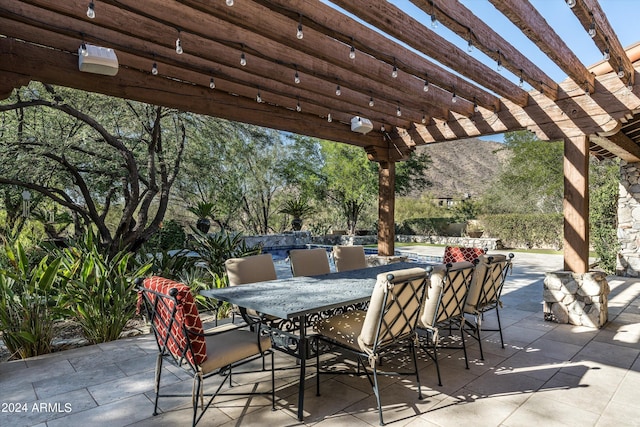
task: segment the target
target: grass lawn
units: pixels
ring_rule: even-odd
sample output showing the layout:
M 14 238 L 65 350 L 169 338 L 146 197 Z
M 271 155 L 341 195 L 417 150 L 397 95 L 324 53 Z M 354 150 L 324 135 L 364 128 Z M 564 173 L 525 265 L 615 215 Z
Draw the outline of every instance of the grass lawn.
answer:
M 539 254 L 562 255 L 564 251 L 559 251 L 551 249 L 527 249 L 507 248 L 505 249 L 515 253 L 530 253 Z M 439 244 L 420 243 L 406 242 L 395 242 L 395 247 L 414 246 L 439 247 L 443 248 L 447 245 Z M 596 253 L 590 250 L 589 257 L 597 257 Z M 378 245 L 366 245 L 366 247 L 370 247 L 374 248 Z

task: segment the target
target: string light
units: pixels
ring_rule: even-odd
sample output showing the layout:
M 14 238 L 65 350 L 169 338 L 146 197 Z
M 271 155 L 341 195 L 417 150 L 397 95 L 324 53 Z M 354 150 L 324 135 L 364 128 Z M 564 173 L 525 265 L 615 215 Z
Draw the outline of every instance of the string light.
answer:
M 302 20 L 302 16 L 300 16 L 300 20 L 297 27 L 296 37 L 300 40 L 303 39 L 304 36 L 303 31 Z
M 246 57 L 244 52 L 242 52 L 240 58 L 240 65 L 242 66 L 246 66 L 247 64 L 247 62 Z
M 467 51 L 470 52 L 471 52 L 475 49 L 474 48 L 473 42 L 471 38 L 469 38 L 468 41 Z
M 428 92 L 429 90 L 429 85 L 428 76 L 427 76 L 424 81 L 423 90 L 424 92 Z
M 608 61 L 610 58 L 610 52 L 609 48 L 604 49 L 603 58 L 604 61 Z
M 259 88 L 257 94 L 256 98 L 256 102 L 258 103 L 262 103 L 263 101 L 261 97 L 260 89 Z
M 539 92 L 541 94 L 543 94 L 544 90 L 543 89 L 543 82 L 541 81 L 539 81 L 540 85 Z
M 455 88 L 452 94 L 451 102 L 454 103 L 458 102 L 457 101 L 457 96 L 455 92 Z
M 617 75 L 619 78 L 623 78 L 625 77 L 625 73 L 624 69 L 622 65 L 620 65 L 618 69 L 618 71 Z M 620 60 L 621 62 L 621 59 Z
M 215 89 L 216 85 L 215 84 L 214 78 L 212 77 L 211 76 L 209 85 L 210 89 Z
M 431 19 L 431 27 L 434 29 L 436 29 L 438 25 L 438 22 L 436 17 L 435 12 L 433 12 L 430 17 Z
M 402 115 L 402 113 L 399 104 L 397 107 L 396 113 L 397 117 L 401 117 Z
M 386 132 L 386 130 L 384 124 L 382 124 L 380 129 L 382 133 Z
M 88 53 L 86 45 L 84 41 L 85 40 L 83 40 L 80 47 L 80 54 L 83 56 L 88 56 Z
M 591 95 L 589 88 L 588 82 L 586 85 L 585 83 L 585 95 L 588 97 L 592 96 Z
M 353 45 L 350 47 L 349 58 L 353 60 L 356 56 L 355 48 Z
M 422 125 L 423 124 L 426 124 L 426 115 L 423 113 L 421 120 Z
M 501 71 L 502 69 L 502 67 L 501 54 L 499 50 L 497 52 L 497 71 Z
M 566 0 L 566 4 L 567 4 L 569 8 L 571 8 L 575 7 L 576 3 L 576 0 Z
M 296 69 L 294 77 L 294 80 L 295 84 L 299 84 L 300 83 L 300 79 L 299 74 L 297 68 Z
M 176 47 L 176 49 L 175 49 L 177 54 L 181 54 L 183 53 L 182 42 L 181 44 L 180 34 L 180 30 L 178 30 L 178 38 L 177 38 L 175 43 Z
M 588 35 L 592 38 L 594 38 L 596 35 L 596 26 L 595 21 L 593 18 L 592 21 L 589 27 L 588 31 Z
M 368 102 L 369 107 L 373 107 L 375 105 L 373 97 L 370 97 L 369 104 Z
M 153 75 L 157 75 L 158 73 L 158 67 L 156 62 L 153 62 L 153 63 L 152 67 L 151 72 Z
M 339 84 L 336 87 L 336 88 L 335 92 L 336 96 L 340 96 L 341 94 L 341 88 Z
M 297 101 L 296 110 L 297 112 L 301 112 L 302 111 L 299 99 L 299 97 Z
M 474 104 L 473 108 L 475 113 L 478 113 L 479 111 L 479 107 L 477 103 L 475 96 L 474 99 Z
M 397 78 L 398 76 L 398 70 L 396 65 L 394 63 L 393 67 L 392 72 L 391 74 L 392 78 Z
M 331 123 L 332 122 L 332 118 L 331 113 L 328 113 L 327 118 L 327 122 Z
M 523 71 L 521 68 L 520 72 L 519 87 L 522 88 L 524 86 Z
M 226 5 L 229 6 L 233 6 L 234 4 L 234 0 L 226 0 Z
M 88 6 L 88 8 L 86 14 L 88 18 L 93 19 L 95 18 L 95 6 L 93 1 L 91 1 Z

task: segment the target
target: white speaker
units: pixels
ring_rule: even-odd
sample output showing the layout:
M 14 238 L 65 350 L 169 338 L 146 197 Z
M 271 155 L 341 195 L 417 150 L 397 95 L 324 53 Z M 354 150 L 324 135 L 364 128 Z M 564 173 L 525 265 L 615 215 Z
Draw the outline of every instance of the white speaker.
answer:
M 358 116 L 356 116 L 351 119 L 351 131 L 359 133 L 366 134 L 372 130 L 373 128 L 372 122 L 368 119 Z
M 83 44 L 78 50 L 79 57 L 78 62 L 79 70 L 85 72 L 113 76 L 117 75 L 118 69 L 118 60 L 114 50 L 113 49 L 87 44 Z

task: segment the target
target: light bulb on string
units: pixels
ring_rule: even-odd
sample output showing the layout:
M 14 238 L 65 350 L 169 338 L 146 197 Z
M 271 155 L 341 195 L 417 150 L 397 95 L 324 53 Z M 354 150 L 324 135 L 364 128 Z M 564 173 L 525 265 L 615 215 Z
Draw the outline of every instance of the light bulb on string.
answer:
M 524 85 L 523 70 L 520 70 L 519 86 L 521 89 Z
M 618 69 L 618 71 L 617 75 L 619 78 L 623 78 L 625 77 L 625 73 L 624 69 L 622 65 L 620 65 Z
M 331 113 L 328 113 L 327 118 L 327 122 L 331 123 L 332 122 L 332 118 Z
M 397 117 L 401 117 L 402 115 L 402 114 L 401 110 L 399 106 L 397 106 L 397 108 L 396 113 Z
M 592 20 L 588 30 L 588 35 L 592 38 L 594 38 L 596 35 L 596 27 L 595 20 Z
M 471 38 L 469 38 L 468 43 L 467 50 L 469 53 L 473 51 L 474 49 L 474 47 L 473 42 Z
M 473 108 L 475 113 L 478 113 L 479 111 L 479 107 L 476 100 L 474 98 L 474 106 Z
M 496 70 L 499 71 L 503 70 L 502 69 L 502 66 L 501 55 L 499 51 L 498 50 L 497 65 Z
M 234 0 L 226 0 L 226 5 L 229 6 L 233 6 L 234 4 Z
M 457 96 L 455 92 L 455 90 L 452 94 L 451 102 L 454 103 L 458 102 L 457 101 Z
M 380 129 L 382 133 L 386 132 L 386 130 L 384 124 L 382 124 Z
M 210 89 L 215 89 L 216 85 L 215 84 L 214 78 L 212 76 L 210 79 L 209 85 Z
M 86 14 L 88 18 L 93 19 L 95 18 L 95 6 L 93 1 L 91 1 L 88 6 Z
M 350 59 L 354 60 L 356 56 L 355 47 L 353 46 L 350 47 L 349 57 Z
M 300 81 L 300 77 L 298 72 L 296 69 L 294 77 L 294 82 L 295 84 L 299 84 L 301 80 Z
M 392 72 L 391 74 L 392 78 L 397 78 L 398 76 L 398 70 L 396 65 L 394 63 L 393 67 Z
M 175 43 L 176 47 L 175 49 L 177 54 L 182 54 L 183 52 L 182 43 L 180 37 L 180 30 L 178 30 L 178 38 L 177 38 Z
M 428 92 L 429 90 L 429 83 L 427 79 L 424 80 L 423 90 L 424 92 Z
M 373 97 L 370 97 L 370 99 L 368 104 L 371 108 L 372 107 L 375 105 Z
M 302 111 L 301 106 L 299 100 L 297 101 L 296 110 L 297 112 L 301 112 Z
M 421 119 L 421 123 L 424 124 L 426 124 L 426 116 L 427 115 L 423 114 Z
M 438 22 L 435 13 L 432 13 L 430 17 L 431 19 L 431 27 L 434 29 L 436 29 L 438 25 Z
M 304 37 L 302 23 L 300 23 L 302 22 L 298 23 L 296 35 L 297 39 L 301 40 Z
M 340 96 L 341 94 L 341 88 L 339 84 L 336 87 L 336 88 L 335 92 L 336 96 Z
M 566 0 L 566 4 L 567 4 L 569 8 L 571 8 L 575 7 L 576 3 L 576 0 Z
M 256 98 L 256 102 L 258 103 L 262 103 L 263 101 L 261 97 L 261 95 L 260 90 L 258 90 Z
M 83 40 L 80 47 L 80 54 L 85 57 L 88 56 L 88 52 L 86 44 Z
M 246 66 L 247 64 L 247 62 L 246 57 L 244 52 L 242 52 L 240 58 L 240 65 L 242 66 Z
M 604 61 L 608 61 L 610 58 L 610 52 L 609 48 L 606 48 L 603 53 L 603 59 Z
M 156 62 L 153 62 L 153 63 L 152 67 L 151 72 L 153 75 L 157 75 L 158 73 L 158 67 Z

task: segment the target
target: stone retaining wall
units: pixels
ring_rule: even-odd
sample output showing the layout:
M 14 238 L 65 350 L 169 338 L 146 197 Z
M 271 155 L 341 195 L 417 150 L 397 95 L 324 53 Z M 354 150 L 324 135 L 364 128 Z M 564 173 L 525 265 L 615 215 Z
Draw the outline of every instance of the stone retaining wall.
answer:
M 608 296 L 610 289 L 604 272 L 596 271 L 579 274 L 568 271 L 558 271 L 545 273 L 543 297 L 544 301 L 544 319 L 550 321 L 597 328 L 601 328 L 608 320 Z

